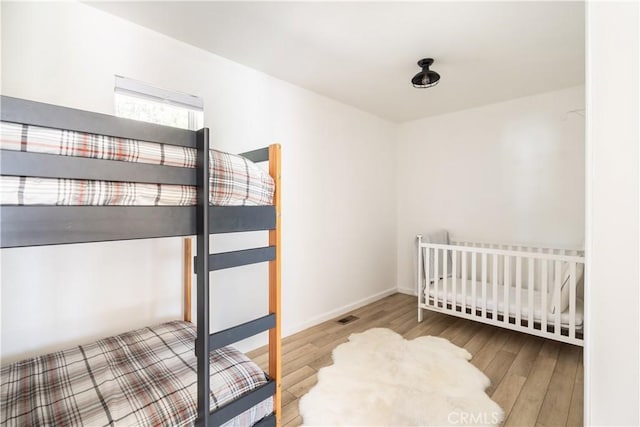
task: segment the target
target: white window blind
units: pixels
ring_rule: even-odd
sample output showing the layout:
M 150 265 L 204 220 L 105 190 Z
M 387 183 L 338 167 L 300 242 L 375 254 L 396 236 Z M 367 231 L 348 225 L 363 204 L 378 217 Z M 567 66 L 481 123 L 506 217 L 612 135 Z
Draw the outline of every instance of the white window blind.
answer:
M 194 130 L 203 128 L 203 99 L 197 96 L 155 87 L 146 83 L 120 76 L 115 77 L 115 110 L 117 116 L 142 121 Z

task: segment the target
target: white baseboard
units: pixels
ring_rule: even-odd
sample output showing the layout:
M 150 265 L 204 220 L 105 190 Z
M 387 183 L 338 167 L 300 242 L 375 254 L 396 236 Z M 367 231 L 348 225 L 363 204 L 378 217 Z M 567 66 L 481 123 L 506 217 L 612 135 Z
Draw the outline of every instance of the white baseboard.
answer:
M 398 287 L 397 290 L 397 292 L 413 296 L 417 296 L 417 294 L 415 288 L 410 288 Z
M 394 287 L 357 301 L 343 306 L 322 314 L 289 328 L 283 332 L 282 336 L 285 337 L 321 323 L 339 316 L 353 310 L 361 307 L 398 292 L 400 290 Z

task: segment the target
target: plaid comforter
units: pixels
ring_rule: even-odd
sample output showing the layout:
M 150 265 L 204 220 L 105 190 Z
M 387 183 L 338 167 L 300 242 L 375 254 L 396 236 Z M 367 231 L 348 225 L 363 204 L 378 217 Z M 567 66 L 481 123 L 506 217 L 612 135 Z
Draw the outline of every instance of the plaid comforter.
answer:
M 190 186 L 103 181 L 97 181 L 27 177 L 0 176 L 0 205 L 126 205 L 149 206 L 179 206 L 196 204 L 196 188 Z M 71 131 L 4 122 L 0 122 L 1 149 L 80 157 L 192 168 L 196 167 L 196 149 Z M 242 157 L 214 150 L 210 150 L 210 202 L 215 205 L 225 206 L 238 205 L 268 205 L 272 203 L 275 186 L 272 178 L 257 165 Z
M 1 425 L 18 426 L 51 425 L 65 426 L 150 425 L 179 426 L 193 424 L 197 415 L 196 410 L 197 383 L 194 347 L 195 327 L 187 322 L 175 321 L 157 326 L 141 329 L 66 350 L 14 363 L 1 369 L 0 403 Z M 257 365 L 232 347 L 226 347 L 211 353 L 210 359 L 211 373 L 212 410 L 266 382 L 265 375 Z M 249 426 L 272 412 L 272 399 L 269 398 L 230 421 L 224 426 Z

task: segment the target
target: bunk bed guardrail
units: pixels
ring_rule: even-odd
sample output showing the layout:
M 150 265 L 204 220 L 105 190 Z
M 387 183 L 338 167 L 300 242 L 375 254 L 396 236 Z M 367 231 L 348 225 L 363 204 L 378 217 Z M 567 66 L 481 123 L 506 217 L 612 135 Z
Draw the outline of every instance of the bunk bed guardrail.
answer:
M 0 248 L 197 235 L 197 256 L 193 259 L 197 280 L 197 335 L 196 344 L 198 383 L 198 412 L 197 425 L 220 425 L 269 397 L 274 396 L 274 412 L 257 423 L 261 426 L 279 425 L 281 372 L 280 319 L 280 199 L 280 148 L 278 144 L 241 154 L 253 162 L 269 161 L 269 172 L 275 183 L 274 204 L 265 206 L 213 206 L 209 203 L 209 130 L 190 131 L 0 95 L 0 116 L 2 121 L 187 147 L 197 149 L 196 169 L 77 157 L 70 157 L 21 151 L 0 150 L 1 175 L 186 185 L 197 186 L 197 206 L 0 206 Z M 269 262 L 269 315 L 212 334 L 209 329 L 209 272 L 215 270 L 251 264 L 260 262 Z M 254 335 L 269 330 L 269 370 L 267 383 L 213 411 L 209 412 L 209 352 Z M 251 231 L 269 231 L 269 246 L 223 253 L 210 253 L 209 234 Z
M 17 247 L 196 235 L 196 209 L 192 206 L 3 206 L 0 213 L 1 225 L 0 244 L 2 248 Z M 3 175 L 114 181 L 185 185 L 196 185 L 196 169 L 87 158 L 62 156 L 21 151 L 1 150 L 0 169 Z M 197 149 L 197 132 L 135 121 L 101 114 L 9 97 L 0 96 L 0 116 L 2 121 L 111 136 L 126 139 L 134 139 Z M 211 234 L 275 229 L 275 206 L 211 206 L 208 222 Z M 240 154 L 255 162 L 268 161 L 268 148 Z

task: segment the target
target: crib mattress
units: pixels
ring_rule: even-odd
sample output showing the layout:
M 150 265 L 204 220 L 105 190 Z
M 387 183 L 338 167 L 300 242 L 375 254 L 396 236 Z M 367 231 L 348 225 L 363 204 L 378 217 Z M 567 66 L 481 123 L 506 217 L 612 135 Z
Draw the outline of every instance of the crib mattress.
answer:
M 195 327 L 188 322 L 175 321 L 100 340 L 94 343 L 10 364 L 1 369 L 0 404 L 1 424 L 10 426 L 43 425 L 105 426 L 110 425 L 159 425 L 172 426 L 193 425 L 197 415 L 197 391 L 196 358 L 194 350 Z M 211 352 L 211 410 L 215 409 L 267 382 L 266 376 L 259 367 L 243 354 L 230 346 Z M 273 411 L 272 397 L 227 422 L 224 426 L 250 426 Z
M 494 298 L 493 291 L 493 283 L 486 282 L 486 306 L 488 312 L 496 312 L 496 299 L 497 301 L 497 313 L 503 315 L 508 311 L 509 316 L 516 317 L 516 287 L 509 287 L 509 303 L 507 308 L 504 303 L 504 286 L 498 285 L 497 289 L 498 293 L 498 298 Z M 466 280 L 466 296 L 463 296 L 461 289 L 461 278 L 457 278 L 456 283 L 455 303 L 459 306 L 465 301 L 468 308 L 473 304 L 472 286 L 475 286 L 476 292 L 476 308 L 482 309 L 482 281 Z M 541 322 L 543 311 L 542 293 L 539 291 L 534 291 L 533 296 L 533 319 L 537 322 Z M 432 299 L 436 298 L 439 303 L 445 301 L 444 280 L 442 279 L 438 281 L 437 294 L 433 283 L 429 286 L 428 296 Z M 528 319 L 529 313 L 529 295 L 528 290 L 522 289 L 520 304 L 520 311 L 522 319 Z M 583 301 L 579 298 L 576 303 L 575 324 L 577 330 L 581 330 L 583 323 Z M 447 284 L 446 301 L 450 304 L 454 304 L 454 298 L 452 282 L 452 278 L 447 278 Z M 562 327 L 569 327 L 570 315 L 569 308 L 560 314 L 560 320 Z M 547 310 L 547 322 L 552 325 L 555 321 L 555 315 Z
M 196 187 L 192 186 L 103 181 L 2 176 L 0 180 L 0 205 L 83 205 L 140 206 L 187 206 L 196 204 Z M 189 168 L 196 168 L 196 150 L 191 148 L 70 131 L 20 124 L 0 122 L 0 149 L 141 163 Z M 275 185 L 271 176 L 257 165 L 243 157 L 214 150 L 210 150 L 210 204 L 223 206 L 246 205 L 272 205 Z

